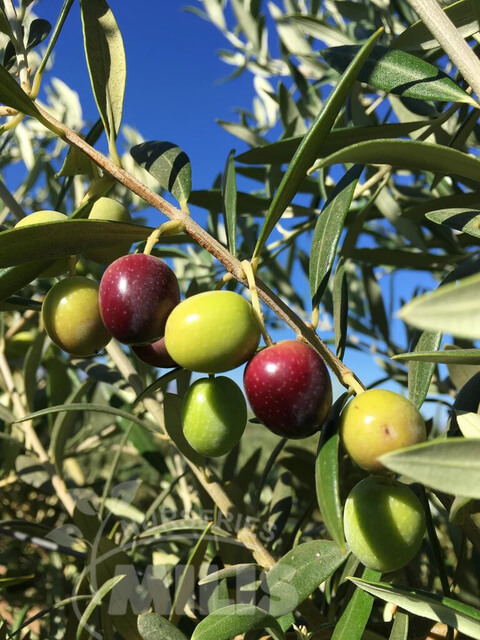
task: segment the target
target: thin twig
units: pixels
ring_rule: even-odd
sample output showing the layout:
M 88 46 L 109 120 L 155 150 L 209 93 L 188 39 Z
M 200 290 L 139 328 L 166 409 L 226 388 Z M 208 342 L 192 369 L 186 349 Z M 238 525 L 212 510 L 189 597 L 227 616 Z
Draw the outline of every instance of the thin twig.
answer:
M 17 62 L 20 84 L 23 90 L 28 94 L 30 94 L 31 88 L 28 63 L 28 58 L 23 38 L 22 27 L 18 18 L 17 13 L 12 0 L 3 0 L 4 10 L 13 32 L 15 39 L 14 45 L 16 53 Z
M 0 198 L 16 219 L 18 221 L 27 216 L 26 215 L 22 208 L 15 198 L 10 192 L 4 182 L 0 178 Z

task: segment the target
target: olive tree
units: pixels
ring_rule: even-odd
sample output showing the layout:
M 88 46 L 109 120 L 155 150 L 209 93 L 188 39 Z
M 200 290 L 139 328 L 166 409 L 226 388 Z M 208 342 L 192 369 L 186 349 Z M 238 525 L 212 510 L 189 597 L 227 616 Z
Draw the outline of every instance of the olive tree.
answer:
M 241 105 L 236 122 L 218 121 L 237 140 L 214 184 L 192 191 L 190 157 L 159 127 L 158 140 L 143 140 L 140 123 L 122 124 L 126 69 L 122 35 L 106 0 L 80 0 L 86 58 L 99 120 L 85 123 L 81 102 L 65 80 L 54 79 L 49 63 L 74 0 L 65 0 L 55 25 L 48 24 L 35 0 L 1 0 L 0 26 L 3 63 L 0 69 L 1 164 L 0 301 L 2 320 L 0 363 L 2 466 L 1 637 L 164 639 L 349 638 L 480 637 L 479 549 L 480 370 L 479 179 L 479 9 L 477 1 L 397 0 L 202 0 L 188 9 L 203 18 L 198 31 L 220 30 L 226 43 L 219 55 L 233 70 L 230 80 L 249 73 L 256 94 L 252 105 Z M 341 391 L 331 405 L 328 377 L 323 377 L 314 436 L 298 439 L 274 435 L 251 411 L 243 437 L 244 398 L 231 377 L 214 375 L 256 356 L 255 348 L 275 349 L 271 335 L 279 328 L 329 370 Z M 153 258 L 180 283 L 172 318 L 186 319 L 180 298 L 192 306 L 203 322 L 197 334 L 175 324 L 177 362 L 163 368 L 149 364 L 145 346 L 114 339 L 96 292 L 113 258 L 122 253 Z M 93 317 L 102 335 L 81 353 L 69 344 L 72 331 L 83 330 Z M 352 370 L 353 353 L 363 353 L 379 373 L 367 391 L 362 370 Z M 274 401 L 283 405 L 300 378 L 299 366 L 283 362 L 288 381 Z M 62 316 L 56 314 L 64 295 L 80 281 L 88 288 Z M 211 444 L 210 425 L 233 423 L 236 437 Z M 236 293 L 221 332 L 215 323 L 226 310 L 210 293 Z M 405 428 L 404 406 L 415 426 L 413 439 L 391 438 L 391 428 Z M 222 365 L 198 365 L 206 350 L 220 350 Z M 146 222 L 147 205 L 167 218 L 157 229 Z M 233 340 L 235 355 L 249 341 L 243 358 L 221 357 Z M 379 428 L 374 445 L 364 427 L 373 422 Z M 352 395 L 362 399 L 364 418 L 357 417 Z M 195 222 L 199 208 L 206 212 L 204 226 Z M 161 358 L 169 347 L 168 318 Z M 429 274 L 428 286 L 416 284 L 420 274 Z M 182 360 L 182 339 L 188 341 L 187 360 Z M 94 215 L 105 201 L 114 209 Z M 381 390 L 394 379 L 397 392 Z M 24 176 L 17 185 L 9 169 Z M 97 150 L 103 135 L 108 153 Z M 197 413 L 201 395 L 208 407 Z M 194 383 L 192 374 L 211 374 Z M 361 455 L 350 454 L 361 443 Z

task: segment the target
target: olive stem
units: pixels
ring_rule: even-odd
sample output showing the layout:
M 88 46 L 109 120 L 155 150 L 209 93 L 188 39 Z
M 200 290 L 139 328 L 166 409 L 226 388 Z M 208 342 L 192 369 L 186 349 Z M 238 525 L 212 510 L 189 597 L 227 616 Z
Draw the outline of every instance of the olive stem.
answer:
M 44 110 L 41 105 L 37 105 L 43 124 L 56 133 L 66 142 L 84 153 L 107 174 L 172 220 L 181 221 L 184 225 L 185 232 L 223 264 L 236 280 L 248 288 L 248 283 L 240 261 L 236 258 L 217 240 L 209 234 L 188 215 L 151 190 L 127 172 L 91 146 L 77 134 Z M 256 278 L 256 287 L 259 298 L 272 309 L 279 318 L 295 331 L 298 338 L 309 344 L 320 354 L 334 374 L 344 386 L 364 390 L 363 386 L 352 371 L 340 360 L 305 322 L 259 278 Z
M 249 288 L 254 317 L 260 331 L 267 346 L 271 346 L 273 342 L 266 328 L 263 313 L 260 306 L 257 288 L 255 282 L 255 274 L 252 265 L 247 259 L 241 262 L 245 276 L 247 280 Z
M 154 230 L 150 235 L 147 240 L 143 253 L 146 255 L 150 255 L 152 250 L 154 246 L 158 241 L 162 235 L 172 235 L 183 232 L 186 229 L 181 221 L 174 220 L 170 220 Z

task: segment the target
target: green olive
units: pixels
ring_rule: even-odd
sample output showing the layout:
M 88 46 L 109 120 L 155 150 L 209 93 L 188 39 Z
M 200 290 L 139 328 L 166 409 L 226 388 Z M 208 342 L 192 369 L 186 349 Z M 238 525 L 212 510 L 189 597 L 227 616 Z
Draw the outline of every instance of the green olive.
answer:
M 67 353 L 78 356 L 86 356 L 95 354 L 107 345 L 111 337 L 104 326 L 100 314 L 98 302 L 98 284 L 84 276 L 74 276 L 63 279 L 52 287 L 45 297 L 42 308 L 42 318 L 46 332 L 54 343 Z
M 348 404 L 342 414 L 340 424 L 340 434 L 343 445 L 348 454 L 358 466 L 373 473 L 383 473 L 387 471 L 379 461 L 378 457 L 385 453 L 404 447 L 426 441 L 426 429 L 424 421 L 418 410 L 404 397 L 392 391 L 377 389 L 372 389 L 359 394 Z
M 88 217 L 90 219 L 126 223 L 132 223 L 132 219 L 128 210 L 119 202 L 111 198 L 105 197 L 100 197 L 93 205 Z M 113 244 L 110 248 L 91 250 L 86 253 L 87 257 L 100 264 L 108 264 L 128 253 L 132 243 L 128 241 Z
M 245 399 L 241 390 L 235 382 L 226 377 L 200 379 L 193 383 L 185 395 L 182 411 L 182 418 L 184 435 L 189 444 L 198 452 L 206 456 L 213 457 L 221 456 L 231 451 L 240 439 L 245 429 L 247 418 L 247 408 Z
M 370 476 L 356 485 L 347 497 L 344 513 L 344 528 L 346 540 L 350 549 L 366 567 L 385 573 L 399 569 L 409 562 L 417 552 L 425 533 L 425 520 L 422 506 L 418 498 L 408 486 L 382 476 Z
M 174 308 L 167 320 L 165 331 L 165 345 L 173 360 L 186 369 L 208 373 L 220 373 L 234 368 L 242 364 L 252 356 L 258 346 L 260 334 L 251 306 L 241 295 L 228 291 L 212 291 L 199 294 L 186 299 Z
M 42 210 L 33 213 L 20 220 L 15 226 L 15 228 L 19 228 L 36 224 L 68 220 L 66 215 L 58 211 Z M 68 257 L 64 257 L 57 260 L 41 274 L 43 277 L 50 278 L 62 275 L 68 271 Z

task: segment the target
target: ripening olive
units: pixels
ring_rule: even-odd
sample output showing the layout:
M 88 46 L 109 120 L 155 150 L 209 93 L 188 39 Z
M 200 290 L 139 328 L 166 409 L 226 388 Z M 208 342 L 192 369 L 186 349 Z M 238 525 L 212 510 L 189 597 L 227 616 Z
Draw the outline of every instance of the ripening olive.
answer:
M 378 461 L 378 457 L 388 452 L 425 441 L 426 437 L 426 428 L 421 414 L 408 399 L 392 391 L 376 389 L 372 389 L 361 393 L 351 400 L 342 413 L 340 424 L 340 434 L 343 445 L 348 454 L 358 466 L 373 473 L 383 473 L 387 471 L 383 465 Z
M 88 219 L 126 223 L 132 223 L 132 219 L 129 212 L 120 202 L 108 197 L 100 197 L 93 205 L 89 214 Z M 108 264 L 128 253 L 132 243 L 128 240 L 120 243 L 116 242 L 111 247 L 101 249 L 91 250 L 86 253 L 87 257 L 100 264 Z
M 235 382 L 229 378 L 221 376 L 213 378 L 202 378 L 193 383 L 185 395 L 182 410 L 183 431 L 186 439 L 196 451 L 206 456 L 213 457 L 221 456 L 231 451 L 240 439 L 245 429 L 247 418 L 247 408 L 245 399 L 241 390 Z
M 366 567 L 385 573 L 399 569 L 409 562 L 417 552 L 425 533 L 425 520 L 422 506 L 418 498 L 408 486 L 383 476 L 369 476 L 357 484 L 347 497 L 344 513 L 344 528 L 346 540 L 349 548 Z
M 187 369 L 207 373 L 220 373 L 234 368 L 245 362 L 255 351 L 259 343 L 260 333 L 254 317 L 251 305 L 239 294 L 229 291 L 209 291 L 189 297 L 175 307 L 168 318 L 165 329 L 165 344 L 170 355 L 179 365 Z
M 40 210 L 29 215 L 19 221 L 15 226 L 15 228 L 19 228 L 27 226 L 45 223 L 68 220 L 66 215 L 58 211 Z M 50 278 L 62 275 L 68 271 L 68 257 L 62 257 L 57 260 L 40 275 L 43 277 Z
M 103 324 L 100 314 L 98 302 L 98 284 L 84 276 L 73 276 L 64 279 L 54 285 L 47 294 L 44 300 L 42 308 L 42 317 L 46 332 L 54 343 L 69 354 L 79 356 L 86 356 L 95 354 L 107 345 L 111 337 Z

